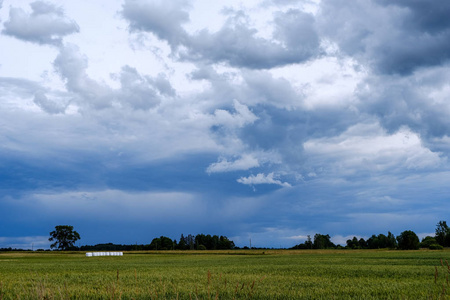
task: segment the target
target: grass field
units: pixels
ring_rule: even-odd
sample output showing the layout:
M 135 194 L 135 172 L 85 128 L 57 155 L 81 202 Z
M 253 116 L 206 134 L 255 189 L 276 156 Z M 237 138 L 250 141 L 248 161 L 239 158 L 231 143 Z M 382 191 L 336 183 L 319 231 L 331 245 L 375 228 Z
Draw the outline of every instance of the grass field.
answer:
M 24 253 L 0 253 L 0 300 L 9 299 L 450 299 L 450 287 L 448 283 L 448 268 L 445 260 L 450 258 L 450 251 L 374 251 L 370 250 L 288 251 L 259 250 L 251 251 L 165 252 L 125 252 L 124 256 L 86 257 L 84 253 L 47 252 L 43 253 L 30 252 Z

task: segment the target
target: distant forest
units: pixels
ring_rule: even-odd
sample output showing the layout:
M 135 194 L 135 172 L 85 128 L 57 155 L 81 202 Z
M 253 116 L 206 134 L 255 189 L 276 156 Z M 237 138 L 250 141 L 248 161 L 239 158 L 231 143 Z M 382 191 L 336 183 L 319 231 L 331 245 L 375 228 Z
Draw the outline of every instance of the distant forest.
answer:
M 226 236 L 209 235 L 201 234 L 194 236 L 190 234 L 186 236 L 182 234 L 178 242 L 169 238 L 169 237 L 162 236 L 158 238 L 154 238 L 150 244 L 132 245 L 119 245 L 110 243 L 108 244 L 100 244 L 93 246 L 85 245 L 87 246 L 73 247 L 70 250 L 91 251 L 122 251 L 145 250 L 224 250 L 235 249 L 236 247 L 233 241 L 229 240 Z
M 72 246 L 64 249 L 68 251 L 128 251 L 151 250 L 223 250 L 236 249 L 234 242 L 225 236 L 198 234 L 195 236 L 190 234 L 185 237 L 182 233 L 178 242 L 168 237 L 162 236 L 158 238 L 154 238 L 150 244 L 117 244 L 109 243 L 92 245 Z M 27 250 L 13 248 L 0 248 L 0 251 L 29 251 Z M 44 251 L 44 249 L 36 249 L 39 251 Z
M 336 245 L 331 242 L 329 235 L 315 234 L 313 240 L 309 235 L 306 241 L 291 248 L 292 249 L 335 249 L 339 248 L 346 249 L 380 249 L 384 248 L 406 250 L 416 250 L 420 248 L 427 248 L 433 250 L 439 250 L 445 247 L 450 247 L 450 229 L 445 221 L 439 221 L 435 230 L 435 236 L 426 236 L 420 242 L 416 233 L 410 230 L 403 231 L 400 235 L 396 237 L 390 232 L 386 235 L 383 234 L 373 235 L 366 240 L 355 237 L 346 241 L 346 246 Z
M 312 239 L 308 234 L 306 241 L 288 249 L 380 249 L 384 248 L 406 250 L 413 250 L 421 248 L 426 248 L 434 250 L 439 250 L 445 247 L 450 247 L 450 228 L 445 221 L 439 221 L 436 227 L 434 236 L 426 236 L 420 242 L 417 234 L 410 230 L 403 231 L 400 235 L 396 237 L 392 233 L 373 235 L 366 240 L 362 238 L 353 237 L 352 239 L 348 239 L 345 246 L 332 244 L 330 235 L 316 233 Z M 243 249 L 249 249 L 249 247 L 238 248 L 233 241 L 224 236 L 198 234 L 194 236 L 190 234 L 185 237 L 182 233 L 179 241 L 163 236 L 153 239 L 150 244 L 134 244 L 126 245 L 109 243 L 103 244 L 76 246 L 72 246 L 64 250 L 75 251 L 125 251 L 156 250 L 160 251 L 167 250 L 220 250 Z M 8 247 L 10 248 L 0 248 L 0 251 L 32 251 Z M 268 249 L 266 248 L 258 248 L 252 247 L 252 249 Z M 36 249 L 39 251 L 44 251 L 44 249 Z

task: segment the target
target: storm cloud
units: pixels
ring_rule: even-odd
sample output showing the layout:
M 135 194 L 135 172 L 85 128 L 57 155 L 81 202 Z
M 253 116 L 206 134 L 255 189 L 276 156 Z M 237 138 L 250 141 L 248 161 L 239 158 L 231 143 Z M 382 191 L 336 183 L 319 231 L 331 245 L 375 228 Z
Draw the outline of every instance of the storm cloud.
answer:
M 450 6 L 446 4 L 441 5 L 432 1 L 357 1 L 350 3 L 346 1 L 322 1 L 320 17 L 322 31 L 326 37 L 336 43 L 345 54 L 354 56 L 367 66 L 383 74 L 398 74 L 405 75 L 410 74 L 419 68 L 430 66 L 437 66 L 448 61 L 450 57 L 449 44 L 450 25 L 446 17 L 450 11 Z

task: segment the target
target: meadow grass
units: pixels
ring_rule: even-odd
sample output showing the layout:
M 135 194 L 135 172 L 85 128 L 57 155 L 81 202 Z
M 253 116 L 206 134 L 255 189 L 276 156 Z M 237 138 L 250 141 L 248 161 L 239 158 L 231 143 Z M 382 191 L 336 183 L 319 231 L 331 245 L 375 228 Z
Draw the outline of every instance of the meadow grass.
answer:
M 213 251 L 125 252 L 124 256 L 86 257 L 84 253 L 50 252 L 0 253 L 0 300 L 13 299 L 450 299 L 448 280 L 449 270 L 446 260 L 450 258 L 450 251 L 404 251 L 342 250 L 308 251 L 240 250 L 236 251 Z

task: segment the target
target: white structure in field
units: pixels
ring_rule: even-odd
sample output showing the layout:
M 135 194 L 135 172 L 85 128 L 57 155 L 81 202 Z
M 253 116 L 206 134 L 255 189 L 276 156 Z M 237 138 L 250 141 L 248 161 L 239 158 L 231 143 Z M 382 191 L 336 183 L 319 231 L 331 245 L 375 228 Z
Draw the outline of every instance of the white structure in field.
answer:
M 88 257 L 99 256 L 123 256 L 123 252 L 89 252 L 91 253 L 86 253 L 87 258 Z

